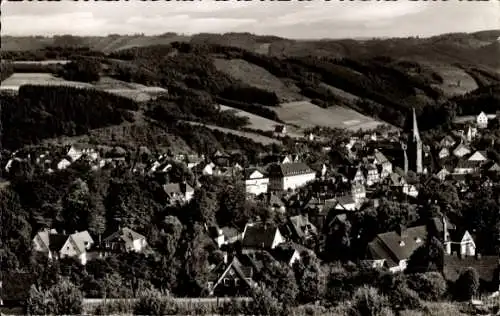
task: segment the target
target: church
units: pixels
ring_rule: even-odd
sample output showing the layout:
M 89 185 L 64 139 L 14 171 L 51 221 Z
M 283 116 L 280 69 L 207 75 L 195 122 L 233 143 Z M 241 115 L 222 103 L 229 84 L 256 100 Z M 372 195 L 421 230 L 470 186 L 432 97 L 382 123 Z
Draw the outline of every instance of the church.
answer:
M 418 174 L 426 173 L 427 169 L 425 166 L 425 159 L 428 154 L 429 153 L 425 154 L 425 149 L 419 133 L 418 124 L 415 110 L 413 107 L 412 114 L 412 125 L 410 134 L 406 143 L 402 143 L 402 146 L 404 158 L 404 169 L 405 175 L 410 170 Z

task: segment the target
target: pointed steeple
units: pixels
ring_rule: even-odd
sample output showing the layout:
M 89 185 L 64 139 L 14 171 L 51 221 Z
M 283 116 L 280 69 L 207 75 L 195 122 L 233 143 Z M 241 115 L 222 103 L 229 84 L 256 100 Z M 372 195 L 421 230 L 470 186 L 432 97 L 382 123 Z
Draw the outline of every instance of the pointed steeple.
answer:
M 412 129 L 413 135 L 413 141 L 415 142 L 419 142 L 421 141 L 418 128 L 417 120 L 416 115 L 415 108 L 412 109 L 413 113 L 413 127 L 412 125 L 413 131 Z

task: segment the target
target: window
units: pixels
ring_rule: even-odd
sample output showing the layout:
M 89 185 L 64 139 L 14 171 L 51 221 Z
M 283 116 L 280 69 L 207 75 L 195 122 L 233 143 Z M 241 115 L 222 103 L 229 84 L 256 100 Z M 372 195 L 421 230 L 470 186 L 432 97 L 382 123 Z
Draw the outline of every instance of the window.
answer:
M 224 286 L 229 286 L 229 279 L 228 278 L 224 278 L 223 281 Z
M 238 279 L 233 280 L 235 281 L 235 286 L 239 286 L 240 280 Z

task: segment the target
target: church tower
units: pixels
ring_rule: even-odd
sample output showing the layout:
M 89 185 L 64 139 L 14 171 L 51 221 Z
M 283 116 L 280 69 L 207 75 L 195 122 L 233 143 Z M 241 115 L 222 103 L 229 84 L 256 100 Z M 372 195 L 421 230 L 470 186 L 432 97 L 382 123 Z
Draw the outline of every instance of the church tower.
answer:
M 408 155 L 409 169 L 419 174 L 423 173 L 423 161 L 422 154 L 423 146 L 419 132 L 415 110 L 413 107 L 413 119 L 412 132 L 408 140 Z

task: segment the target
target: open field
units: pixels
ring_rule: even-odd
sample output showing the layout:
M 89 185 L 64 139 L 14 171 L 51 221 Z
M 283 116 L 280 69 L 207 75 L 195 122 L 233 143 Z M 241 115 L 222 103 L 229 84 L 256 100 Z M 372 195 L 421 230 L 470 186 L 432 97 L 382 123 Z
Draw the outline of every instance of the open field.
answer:
M 444 81 L 443 84 L 437 86 L 448 96 L 462 95 L 473 90 L 478 88 L 478 86 L 474 79 L 463 70 L 457 67 L 449 65 L 437 64 L 432 64 L 432 69 L 442 77 Z
M 242 117 L 248 117 L 250 125 L 247 127 L 254 129 L 266 131 L 274 131 L 276 125 L 283 125 L 282 123 L 271 120 L 252 113 L 251 113 L 225 105 L 220 105 L 221 110 L 227 110 L 234 111 L 235 114 Z M 296 128 L 287 124 L 287 134 L 292 137 L 300 137 L 304 135 Z
M 293 85 L 289 87 L 284 84 L 282 80 L 273 75 L 265 69 L 241 59 L 215 59 L 214 64 L 219 71 L 226 73 L 226 74 L 251 86 L 272 92 L 275 92 L 278 97 L 285 102 L 288 102 L 305 99 L 299 93 L 299 89 Z
M 55 77 L 51 74 L 47 73 L 15 73 L 3 81 L 0 86 L 0 90 L 12 90 L 17 91 L 21 85 L 61 85 L 72 86 L 76 87 L 89 88 L 93 87 L 93 85 L 85 83 L 72 81 L 67 81 L 63 79 Z
M 95 88 L 103 90 L 110 93 L 133 99 L 138 102 L 148 101 L 149 100 L 156 95 L 166 92 L 167 90 L 160 87 L 150 87 L 139 84 L 125 82 L 109 77 L 101 77 L 99 81 L 94 84 Z
M 282 143 L 279 140 L 268 137 L 254 133 L 242 131 L 235 130 L 221 127 L 212 125 L 208 125 L 196 122 L 188 121 L 183 121 L 190 124 L 202 126 L 213 130 L 217 130 L 226 133 L 231 134 L 250 139 L 257 143 L 260 143 L 264 145 L 268 145 L 274 143 L 278 144 Z
M 292 102 L 283 104 L 275 110 L 280 118 L 287 123 L 299 126 L 302 128 L 314 127 L 315 125 L 333 128 L 345 128 L 351 130 L 356 130 L 361 129 L 366 130 L 375 128 L 380 125 L 387 124 L 363 115 L 351 109 L 340 107 L 332 107 L 325 109 L 313 104 L 308 101 L 300 101 L 298 102 Z

